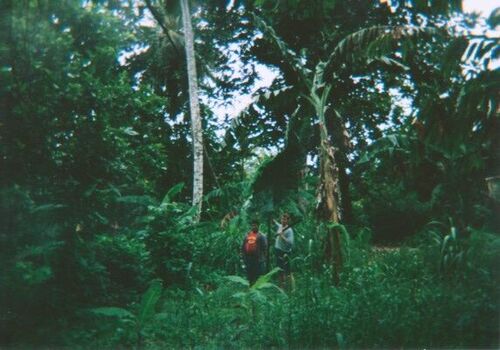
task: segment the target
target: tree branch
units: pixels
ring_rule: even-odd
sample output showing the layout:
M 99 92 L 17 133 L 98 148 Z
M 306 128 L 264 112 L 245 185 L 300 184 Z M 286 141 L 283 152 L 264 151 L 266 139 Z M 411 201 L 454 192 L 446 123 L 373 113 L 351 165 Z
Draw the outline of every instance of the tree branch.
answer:
M 152 6 L 151 0 L 145 0 L 146 5 L 149 10 L 166 35 L 170 43 L 171 44 L 178 55 L 182 55 L 181 54 L 179 50 L 175 44 L 172 38 L 169 33 L 169 30 L 165 24 L 163 20 L 161 15 L 153 5 Z

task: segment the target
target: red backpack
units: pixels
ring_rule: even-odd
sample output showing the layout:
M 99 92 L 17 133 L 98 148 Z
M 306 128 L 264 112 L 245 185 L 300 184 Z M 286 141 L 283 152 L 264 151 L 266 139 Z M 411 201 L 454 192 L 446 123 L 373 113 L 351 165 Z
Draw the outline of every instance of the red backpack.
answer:
M 244 248 L 245 254 L 250 255 L 256 255 L 258 251 L 258 233 L 252 231 L 247 234 Z

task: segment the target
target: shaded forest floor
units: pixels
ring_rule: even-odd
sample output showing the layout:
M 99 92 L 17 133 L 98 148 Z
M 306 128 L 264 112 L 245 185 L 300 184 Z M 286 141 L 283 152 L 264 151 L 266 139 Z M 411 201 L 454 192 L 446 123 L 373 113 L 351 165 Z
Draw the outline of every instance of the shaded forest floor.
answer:
M 413 348 L 426 347 L 466 348 L 470 347 L 493 348 L 498 347 L 498 302 L 500 294 L 495 253 L 498 248 L 498 238 L 482 235 L 473 238 L 474 245 L 467 248 L 469 261 L 465 263 L 449 264 L 438 259 L 440 253 L 431 247 L 408 248 L 404 247 L 352 247 L 338 287 L 332 286 L 330 270 L 307 265 L 307 258 L 294 257 L 295 290 L 280 290 L 274 275 L 249 288 L 244 278 L 214 273 L 205 283 L 194 281 L 185 288 L 165 288 L 154 315 L 141 325 L 139 338 L 136 324 L 122 316 L 105 317 L 92 325 L 81 326 L 87 330 L 68 334 L 67 342 L 94 347 L 135 346 L 139 343 L 146 348 L 235 348 L 240 347 L 263 348 L 320 348 L 324 347 L 345 348 Z M 473 260 L 474 254 L 481 254 L 484 258 Z

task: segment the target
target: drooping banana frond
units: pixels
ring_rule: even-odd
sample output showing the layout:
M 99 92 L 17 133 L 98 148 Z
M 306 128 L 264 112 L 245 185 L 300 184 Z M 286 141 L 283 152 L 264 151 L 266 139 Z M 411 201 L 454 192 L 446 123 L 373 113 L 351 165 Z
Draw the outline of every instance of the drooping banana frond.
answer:
M 385 56 L 380 56 L 382 57 L 377 57 L 372 59 L 368 59 L 367 61 L 367 65 L 369 66 L 375 63 L 388 69 L 393 68 L 397 69 L 401 71 L 409 71 L 410 69 L 409 67 L 398 61 L 392 58 Z
M 377 60 L 386 65 L 396 66 L 400 69 L 408 69 L 404 65 L 387 56 L 393 53 L 401 40 L 413 40 L 429 34 L 433 35 L 439 30 L 416 27 L 398 27 L 380 26 L 363 29 L 352 34 L 340 41 L 327 59 L 318 63 L 315 68 L 314 73 L 304 66 L 305 58 L 301 58 L 288 47 L 276 34 L 273 29 L 257 16 L 254 18 L 264 33 L 268 35 L 273 40 L 280 50 L 285 60 L 297 73 L 306 88 L 302 95 L 309 101 L 320 124 L 322 171 L 322 181 L 326 187 L 322 200 L 328 208 L 329 220 L 338 221 L 337 185 L 338 180 L 334 150 L 328 135 L 325 116 L 328 108 L 332 84 L 325 81 L 326 70 L 335 63 L 347 63 L 358 58 Z M 284 188 L 293 188 L 278 180 L 287 178 L 283 175 L 285 168 L 293 163 L 288 161 L 287 152 L 290 148 L 287 147 L 273 159 L 263 165 L 253 185 L 254 193 L 264 193 L 266 197 L 279 198 L 279 193 L 275 189 Z
M 229 127 L 225 130 L 224 137 L 222 143 L 222 147 L 226 147 L 230 143 L 230 139 L 234 139 L 237 138 L 237 130 L 243 127 L 246 119 L 250 116 L 255 113 L 258 108 L 263 104 L 273 99 L 278 97 L 282 94 L 292 89 L 290 86 L 285 86 L 277 89 L 265 88 L 260 89 L 253 94 L 251 103 L 236 116 L 232 118 Z
M 311 72 L 305 65 L 305 58 L 298 57 L 300 56 L 289 48 L 287 44 L 277 35 L 274 29 L 270 26 L 261 18 L 256 14 L 252 14 L 255 22 L 264 35 L 269 36 L 274 42 L 280 50 L 282 55 L 285 60 L 304 82 L 307 81 L 307 77 Z
M 304 104 L 297 107 L 294 113 L 290 117 L 287 130 L 287 134 L 285 146 L 278 154 L 262 163 L 257 170 L 251 186 L 253 195 L 250 208 L 258 208 L 263 205 L 264 211 L 270 212 L 274 211 L 276 207 L 282 207 L 290 196 L 296 196 L 301 176 L 301 171 L 305 163 L 305 158 L 307 143 L 306 139 L 312 134 L 311 130 L 312 126 L 310 122 L 310 118 L 301 118 L 304 114 L 308 112 L 308 105 Z
M 368 47 L 370 43 L 373 43 L 374 41 L 390 31 L 391 27 L 387 26 L 373 26 L 375 27 L 365 28 L 353 33 L 348 35 L 338 43 L 326 61 L 326 65 L 328 65 L 335 61 L 342 59 L 343 61 L 347 58 L 360 50 Z
M 324 69 L 337 62 L 345 63 L 353 60 L 358 57 L 363 56 L 369 59 L 381 58 L 386 63 L 396 63 L 397 61 L 385 57 L 392 53 L 401 40 L 414 40 L 423 37 L 441 34 L 444 32 L 436 28 L 432 28 L 409 26 L 376 26 L 362 29 L 347 36 L 338 43 L 326 61 Z
M 264 217 L 272 214 L 277 206 L 281 206 L 289 193 L 297 188 L 300 177 L 300 170 L 305 161 L 305 154 L 304 150 L 309 142 L 303 141 L 312 135 L 305 122 L 297 117 L 305 112 L 301 108 L 303 104 L 298 103 L 292 113 L 281 111 L 289 117 L 282 123 L 286 123 L 285 146 L 276 156 L 269 158 L 258 167 L 251 182 L 247 199 L 241 210 L 248 213 L 258 214 Z M 261 108 L 272 103 L 274 107 L 278 104 L 288 104 L 284 110 L 290 109 L 290 99 L 293 95 L 293 88 L 288 86 L 276 89 L 260 89 L 255 95 L 252 103 L 233 120 L 225 135 L 225 145 L 229 146 L 241 136 L 241 131 L 249 127 L 247 124 L 252 123 L 251 117 L 262 113 Z

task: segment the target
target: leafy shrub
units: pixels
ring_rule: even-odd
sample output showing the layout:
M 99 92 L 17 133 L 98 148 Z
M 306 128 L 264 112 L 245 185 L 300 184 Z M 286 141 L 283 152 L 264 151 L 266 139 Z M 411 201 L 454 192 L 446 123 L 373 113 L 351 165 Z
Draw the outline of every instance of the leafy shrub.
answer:
M 149 252 L 146 249 L 145 245 L 140 239 L 124 234 L 109 235 L 102 234 L 95 236 L 92 242 L 86 242 L 78 245 L 79 256 L 78 260 L 81 282 L 92 296 L 86 302 L 91 303 L 116 303 L 121 304 L 129 302 L 147 281 L 152 278 L 152 272 Z
M 416 193 L 410 192 L 401 186 L 385 185 L 374 185 L 365 200 L 365 208 L 369 225 L 373 231 L 373 239 L 375 243 L 398 243 L 418 232 L 428 220 L 429 216 L 429 205 L 420 201 Z
M 328 270 L 318 271 L 306 265 L 296 275 L 296 287 L 285 295 L 274 288 L 268 275 L 262 285 L 270 288 L 248 287 L 245 279 L 235 276 L 213 277 L 211 286 L 196 283 L 183 290 L 175 288 L 166 289 L 160 302 L 162 318 L 151 321 L 144 345 L 149 348 L 165 347 L 174 348 L 197 347 L 249 347 L 256 348 L 282 347 L 317 348 L 330 347 L 353 348 L 463 347 L 495 347 L 498 337 L 498 301 L 499 289 L 495 281 L 498 277 L 498 238 L 482 232 L 474 232 L 467 243 L 467 262 L 460 274 L 462 278 L 443 278 L 436 266 L 440 255 L 425 246 L 370 251 L 363 240 L 351 239 L 349 263 L 345 265 L 339 288 L 332 287 Z M 107 337 L 117 337 L 116 331 Z
M 45 323 L 45 315 L 60 313 L 59 297 L 65 298 L 59 291 L 59 282 L 56 265 L 59 257 L 64 249 L 64 243 L 61 238 L 64 231 L 64 222 L 57 223 L 61 217 L 59 211 L 62 206 L 53 204 L 36 205 L 27 191 L 17 186 L 0 190 L 0 263 L 2 271 L 0 275 L 0 308 L 2 312 L 0 319 L 0 345 L 23 338 L 27 342 L 41 335 L 40 326 Z

